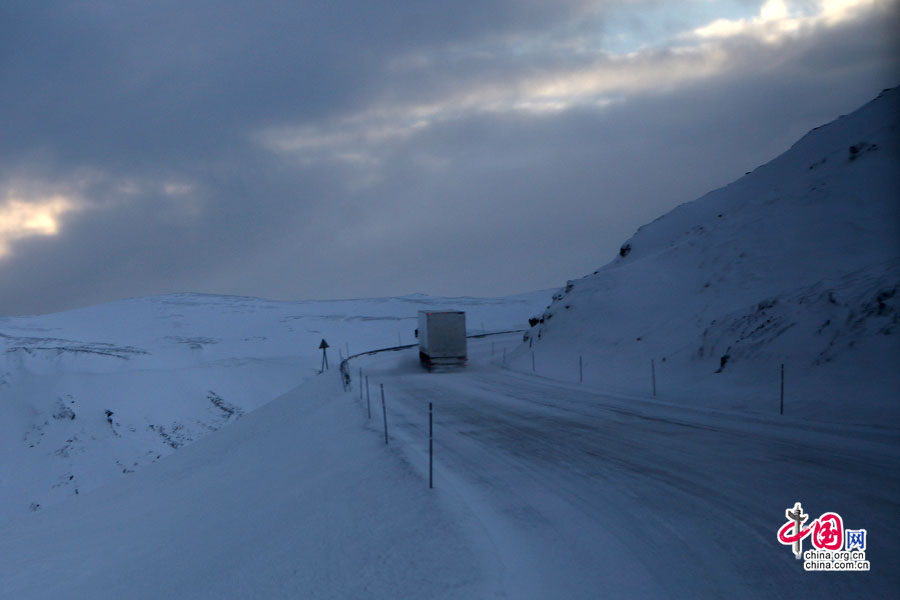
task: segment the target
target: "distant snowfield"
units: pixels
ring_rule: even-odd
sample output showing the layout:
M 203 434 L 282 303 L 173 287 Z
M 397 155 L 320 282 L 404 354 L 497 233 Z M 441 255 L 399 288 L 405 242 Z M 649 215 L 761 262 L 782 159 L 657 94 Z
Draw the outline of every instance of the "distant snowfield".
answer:
M 527 319 L 547 306 L 552 292 L 538 292 L 504 298 L 441 298 L 418 295 L 399 298 L 337 301 L 277 302 L 251 298 L 187 294 L 126 300 L 69 312 L 31 317 L 0 318 L 0 455 L 4 456 L 0 479 L 0 520 L 49 506 L 129 474 L 233 422 L 314 375 L 321 366 L 320 340 L 327 339 L 329 364 L 336 368 L 340 355 L 413 342 L 417 309 L 465 309 L 470 333 L 527 328 Z

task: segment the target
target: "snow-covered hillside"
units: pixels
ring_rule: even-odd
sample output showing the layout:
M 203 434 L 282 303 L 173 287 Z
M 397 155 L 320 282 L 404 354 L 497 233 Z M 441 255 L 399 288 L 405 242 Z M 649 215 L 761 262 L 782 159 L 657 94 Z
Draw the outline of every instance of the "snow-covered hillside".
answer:
M 528 343 L 516 356 L 518 368 L 531 371 L 533 349 L 536 373 L 578 381 L 580 355 L 586 383 L 651 395 L 653 368 L 660 399 L 769 413 L 779 412 L 780 364 L 785 364 L 785 413 L 812 419 L 875 423 L 900 416 L 900 201 L 900 90 L 895 87 L 851 114 L 810 132 L 783 155 L 729 185 L 679 207 L 642 228 L 622 246 L 617 259 L 587 277 L 569 282 L 526 335 Z
M 0 520 L 54 504 L 131 473 L 236 420 L 311 377 L 321 366 L 320 340 L 330 343 L 329 360 L 336 366 L 340 355 L 413 342 L 417 310 L 424 308 L 458 308 L 467 311 L 469 333 L 525 328 L 528 316 L 547 303 L 549 291 L 502 298 L 441 298 L 418 295 L 387 299 L 293 302 L 277 302 L 251 298 L 185 294 L 120 301 L 64 313 L 0 319 Z

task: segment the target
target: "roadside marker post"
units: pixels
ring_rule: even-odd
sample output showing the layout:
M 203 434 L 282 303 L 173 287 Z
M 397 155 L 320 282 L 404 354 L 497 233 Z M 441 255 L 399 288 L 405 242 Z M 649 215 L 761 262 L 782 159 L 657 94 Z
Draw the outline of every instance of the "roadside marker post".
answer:
M 382 405 L 383 409 L 383 418 L 384 428 L 385 444 L 388 445 L 388 432 L 386 416 L 386 408 L 384 394 L 383 384 L 380 384 Z
M 784 365 L 782 362 L 780 369 L 781 378 L 780 389 L 780 415 L 784 415 Z
M 429 489 L 433 489 L 433 406 L 431 402 L 429 402 Z

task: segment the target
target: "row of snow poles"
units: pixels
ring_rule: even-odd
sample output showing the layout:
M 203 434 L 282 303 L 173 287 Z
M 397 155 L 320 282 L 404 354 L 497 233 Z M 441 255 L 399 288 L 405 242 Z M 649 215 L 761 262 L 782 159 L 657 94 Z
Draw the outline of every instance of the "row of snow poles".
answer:
M 783 362 L 780 366 L 780 397 L 779 414 L 784 415 L 784 383 L 785 377 Z M 651 389 L 652 397 L 657 397 L 657 386 L 655 364 L 655 359 L 650 359 Z M 583 363 L 583 356 L 579 354 L 578 362 L 579 383 L 583 383 L 584 378 Z M 531 355 L 532 371 L 536 372 L 535 352 L 532 348 Z M 505 363 L 505 348 L 504 350 L 504 365 Z
M 578 361 L 579 383 L 583 383 L 583 357 L 579 354 Z M 536 373 L 535 351 L 531 349 L 531 355 L 532 371 Z M 503 361 L 505 365 L 505 348 L 504 351 L 504 359 Z M 655 382 L 654 384 L 654 396 L 655 394 Z
M 429 402 L 428 423 L 429 471 L 429 488 L 433 488 L 433 403 Z M 388 427 L 386 415 L 386 405 L 383 384 L 379 384 L 380 388 L 381 401 L 383 412 L 383 424 L 385 445 L 389 445 Z M 367 410 L 367 418 L 371 420 L 371 409 L 369 379 L 367 374 L 365 377 L 365 395 Z M 363 380 L 362 370 L 360 367 L 359 372 L 359 380 L 361 384 Z M 359 385 L 361 401 L 363 397 L 363 386 Z

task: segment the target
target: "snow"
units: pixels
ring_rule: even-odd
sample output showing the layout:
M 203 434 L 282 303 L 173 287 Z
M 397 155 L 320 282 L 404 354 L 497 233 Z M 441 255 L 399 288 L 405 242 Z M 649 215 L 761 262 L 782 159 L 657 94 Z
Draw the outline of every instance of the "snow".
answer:
M 329 360 L 335 366 L 341 354 L 413 342 L 418 308 L 467 310 L 471 334 L 486 328 L 495 331 L 527 328 L 527 317 L 548 301 L 549 291 L 504 298 L 441 298 L 418 295 L 397 298 L 304 302 L 276 302 L 252 298 L 186 294 L 127 300 L 58 314 L 0 319 L 0 455 L 4 456 L 0 479 L 0 521 L 57 503 L 138 470 L 231 423 L 313 376 L 321 366 L 320 340 L 330 343 Z
M 284 302 L 190 294 L 128 300 L 57 315 L 0 319 L 0 491 L 0 598 L 307 598 L 886 597 L 900 585 L 896 499 L 900 494 L 900 430 L 897 426 L 900 346 L 900 183 L 897 178 L 900 93 L 892 89 L 855 113 L 813 131 L 777 160 L 641 228 L 612 263 L 558 291 L 545 311 L 550 291 L 496 299 L 426 297 L 320 302 Z M 847 528 L 868 530 L 869 573 L 809 574 L 775 535 L 796 501 L 812 516 L 840 512 Z M 465 310 L 470 334 L 523 329 L 529 316 L 543 319 L 526 332 L 469 339 L 469 365 L 430 373 L 420 369 L 415 348 L 371 354 L 367 350 L 412 343 L 417 309 Z M 351 351 L 349 389 L 334 368 L 319 375 L 321 338 L 331 343 L 330 357 Z M 434 406 L 434 489 L 428 489 L 428 404 Z M 786 371 L 784 415 L 779 411 L 780 365 Z M 658 389 L 652 392 L 651 359 Z
M 543 315 L 543 322 L 529 331 L 530 347 L 521 349 L 511 361 L 519 370 L 532 370 L 532 349 L 537 373 L 576 382 L 579 378 L 579 356 L 586 382 L 624 393 L 652 394 L 652 373 L 655 369 L 658 394 L 683 403 L 771 414 L 780 408 L 780 364 L 785 366 L 785 413 L 817 420 L 896 424 L 900 413 L 900 293 L 900 177 L 900 90 L 892 89 L 854 113 L 810 132 L 786 153 L 735 182 L 676 209 L 640 229 L 623 247 L 627 252 L 591 275 L 569 283 Z
M 356 376 L 346 392 L 334 371 L 315 378 L 226 427 L 133 474 L 61 504 L 0 524 L 0 580 L 7 598 L 27 598 L 416 597 L 431 598 L 664 597 L 808 595 L 885 596 L 898 585 L 895 499 L 900 492 L 898 432 L 686 407 L 664 402 L 643 402 L 503 368 L 503 351 L 520 344 L 516 335 L 472 340 L 469 367 L 428 374 L 419 368 L 415 349 L 362 357 L 353 362 L 369 378 L 374 414 L 369 421 Z M 774 536 L 788 507 L 799 498 L 810 513 L 839 510 L 848 527 L 868 527 L 872 572 L 819 578 L 806 573 Z M 435 489 L 427 488 L 427 402 L 435 411 Z M 383 444 L 379 390 L 385 388 L 390 444 Z
M 420 597 L 465 598 L 482 596 L 482 563 L 466 543 L 460 528 L 436 507 L 437 498 L 411 476 L 405 463 L 361 428 L 362 416 L 342 393 L 337 372 L 331 372 L 245 416 L 237 423 L 202 439 L 129 478 L 120 478 L 105 487 L 19 520 L 0 525 L 0 578 L 3 598 L 277 598 Z
M 591 386 L 564 382 L 503 368 L 502 348 L 517 347 L 518 339 L 507 336 L 470 345 L 472 361 L 464 372 L 424 373 L 416 367 L 415 352 L 363 358 L 359 363 L 372 382 L 385 387 L 392 440 L 418 468 L 423 484 L 427 479 L 427 403 L 433 403 L 435 424 L 435 486 L 462 524 L 470 513 L 478 518 L 468 529 L 474 541 L 483 536 L 502 562 L 501 585 L 508 598 L 813 597 L 887 596 L 900 582 L 900 573 L 890 567 L 900 556 L 893 543 L 900 531 L 894 502 L 900 490 L 900 431 L 880 427 L 808 422 L 801 418 L 692 407 L 677 403 L 622 397 Z M 784 521 L 784 510 L 800 500 L 809 513 L 840 512 L 848 528 L 869 528 L 870 572 L 824 578 L 805 573 L 788 548 L 778 543 L 775 533 Z

